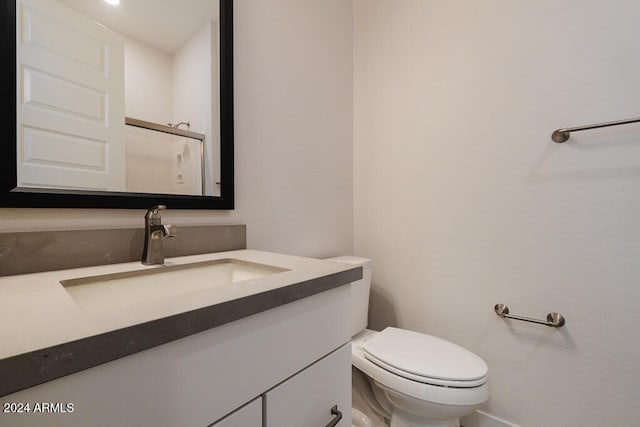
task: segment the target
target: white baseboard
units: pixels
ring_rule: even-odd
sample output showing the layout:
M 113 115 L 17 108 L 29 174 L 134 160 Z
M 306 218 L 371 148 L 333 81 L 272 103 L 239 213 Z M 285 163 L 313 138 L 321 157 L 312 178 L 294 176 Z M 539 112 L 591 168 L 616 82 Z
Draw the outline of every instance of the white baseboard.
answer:
M 475 412 L 460 419 L 461 426 L 468 427 L 520 427 L 518 424 L 512 423 L 489 414 L 480 410 L 476 410 Z

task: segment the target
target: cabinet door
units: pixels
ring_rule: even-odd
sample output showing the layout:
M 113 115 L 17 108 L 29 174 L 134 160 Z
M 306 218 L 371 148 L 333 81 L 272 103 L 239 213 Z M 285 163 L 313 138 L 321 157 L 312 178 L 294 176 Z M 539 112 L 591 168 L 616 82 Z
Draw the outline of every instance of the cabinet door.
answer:
M 209 427 L 262 427 L 262 399 L 258 398 L 217 422 Z
M 335 351 L 289 379 L 266 394 L 266 427 L 335 426 L 344 427 L 351 426 L 351 348 L 349 343 Z

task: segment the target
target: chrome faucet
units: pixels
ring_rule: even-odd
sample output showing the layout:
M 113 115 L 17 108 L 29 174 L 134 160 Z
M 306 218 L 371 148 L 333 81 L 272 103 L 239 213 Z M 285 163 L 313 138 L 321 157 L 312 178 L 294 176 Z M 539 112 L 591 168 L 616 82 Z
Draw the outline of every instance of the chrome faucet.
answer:
M 167 208 L 163 205 L 159 205 L 153 207 L 148 210 L 145 216 L 145 241 L 141 263 L 145 265 L 164 264 L 163 239 L 174 237 L 177 233 L 177 227 L 172 225 L 162 225 L 161 218 L 159 211 Z

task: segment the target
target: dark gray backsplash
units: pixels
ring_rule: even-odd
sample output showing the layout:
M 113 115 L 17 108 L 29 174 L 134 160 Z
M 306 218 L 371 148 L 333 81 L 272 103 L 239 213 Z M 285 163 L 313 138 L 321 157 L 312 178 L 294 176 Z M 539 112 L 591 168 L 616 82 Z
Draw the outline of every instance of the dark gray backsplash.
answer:
M 0 276 L 38 272 L 135 261 L 141 260 L 144 240 L 144 228 L 139 228 L 122 229 L 73 230 L 0 233 Z M 171 257 L 242 249 L 246 249 L 246 225 L 214 225 L 212 226 L 180 226 L 178 236 L 163 241 L 165 257 Z

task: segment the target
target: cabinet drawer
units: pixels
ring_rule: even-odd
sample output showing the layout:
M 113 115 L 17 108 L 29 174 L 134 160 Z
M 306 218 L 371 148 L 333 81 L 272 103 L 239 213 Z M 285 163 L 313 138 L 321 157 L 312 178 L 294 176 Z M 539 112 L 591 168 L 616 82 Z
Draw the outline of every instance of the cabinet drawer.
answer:
M 262 398 L 257 398 L 245 406 L 220 420 L 209 427 L 262 427 Z
M 338 419 L 337 411 L 341 411 L 342 419 L 335 425 L 341 427 L 351 426 L 351 348 L 350 344 L 346 344 L 273 389 L 265 395 L 266 409 L 266 427 L 275 427 L 326 426 L 333 420 Z M 331 413 L 335 405 L 337 410 Z

